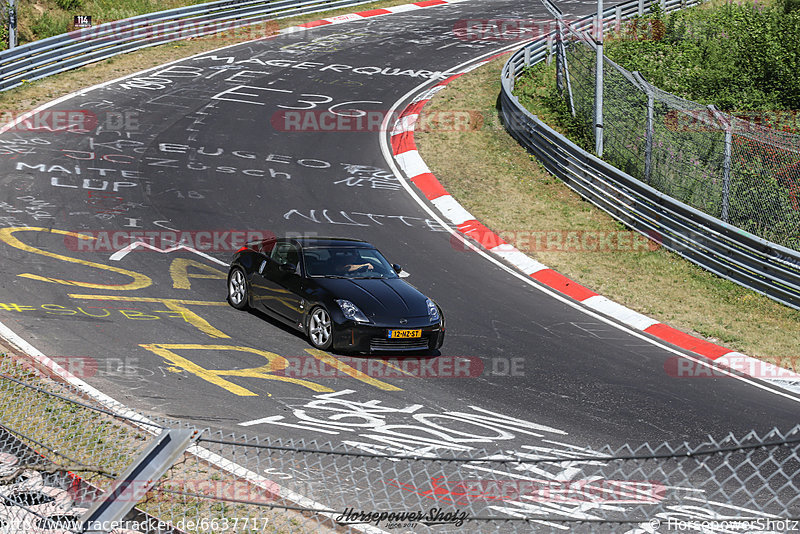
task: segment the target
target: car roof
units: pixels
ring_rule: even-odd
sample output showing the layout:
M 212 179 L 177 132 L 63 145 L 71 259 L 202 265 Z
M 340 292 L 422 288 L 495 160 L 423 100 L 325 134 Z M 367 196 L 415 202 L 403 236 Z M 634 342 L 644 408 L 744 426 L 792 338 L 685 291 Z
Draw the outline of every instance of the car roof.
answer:
M 344 247 L 375 248 L 373 245 L 365 241 L 351 238 L 323 237 L 316 237 L 298 237 L 288 238 L 305 248 L 316 247 L 324 247 L 328 248 L 339 247 Z

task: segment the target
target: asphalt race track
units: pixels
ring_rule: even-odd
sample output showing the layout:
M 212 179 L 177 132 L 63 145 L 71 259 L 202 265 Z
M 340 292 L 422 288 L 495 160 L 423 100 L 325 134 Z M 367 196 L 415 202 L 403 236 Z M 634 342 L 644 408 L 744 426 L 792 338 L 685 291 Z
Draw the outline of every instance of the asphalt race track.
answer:
M 285 131 L 324 114 L 379 116 L 414 87 L 446 78 L 455 66 L 514 44 L 508 40 L 470 40 L 454 31 L 461 20 L 548 17 L 541 3 L 481 0 L 435 7 L 328 26 L 206 53 L 71 97 L 48 110 L 79 111 L 98 120 L 81 131 L 8 131 L 0 136 L 0 280 L 0 322 L 99 389 L 136 410 L 214 427 L 290 440 L 363 443 L 365 448 L 384 445 L 355 424 L 324 425 L 308 417 L 327 417 L 309 405 L 314 399 L 335 398 L 390 407 L 381 414 L 387 424 L 406 425 L 386 452 L 453 451 L 461 447 L 512 449 L 540 442 L 523 430 L 533 424 L 548 428 L 547 434 L 580 446 L 700 439 L 707 436 L 796 425 L 800 406 L 793 396 L 732 378 L 674 378 L 665 370 L 674 367 L 678 352 L 551 297 L 476 254 L 451 246 L 451 236 L 408 195 L 382 155 L 379 131 Z M 257 313 L 238 312 L 225 303 L 225 263 L 247 232 L 263 235 L 293 233 L 356 237 L 370 241 L 411 274 L 407 280 L 441 304 L 448 322 L 442 354 L 419 362 L 424 378 L 403 378 L 377 359 L 360 358 L 364 376 L 347 369 L 332 378 L 317 371 L 328 356 L 312 353 L 306 339 Z M 144 247 L 122 252 L 132 232 L 189 233 L 201 242 L 193 250 L 154 251 Z M 510 437 L 487 439 L 485 426 L 446 419 L 453 411 L 505 422 Z M 297 373 L 271 373 L 263 366 L 287 358 Z M 436 446 L 414 440 L 434 428 L 440 432 Z M 569 3 L 562 7 L 574 14 L 588 14 L 593 6 Z M 430 417 L 413 419 L 411 405 Z M 96 240 L 79 239 L 71 232 L 94 236 Z M 354 360 L 333 355 L 354 368 Z

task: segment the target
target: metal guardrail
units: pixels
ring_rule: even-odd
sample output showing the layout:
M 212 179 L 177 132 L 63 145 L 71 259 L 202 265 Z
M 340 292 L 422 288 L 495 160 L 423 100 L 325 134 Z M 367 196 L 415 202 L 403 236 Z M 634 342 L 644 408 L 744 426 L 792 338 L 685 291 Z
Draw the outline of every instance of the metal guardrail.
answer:
M 36 80 L 124 53 L 191 37 L 200 37 L 279 19 L 365 4 L 375 0 L 221 0 L 212 2 L 151 13 L 54 36 L 0 52 L 0 92 L 22 85 L 26 81 Z M 266 27 L 263 37 L 267 38 L 278 29 Z
M 524 69 L 546 59 L 551 54 L 555 32 L 527 45 L 513 55 L 503 67 L 501 78 L 501 115 L 508 132 L 538 158 L 549 172 L 563 180 L 569 187 L 616 219 L 692 262 L 718 275 L 796 309 L 800 309 L 800 252 L 767 241 L 699 211 L 660 192 L 587 152 L 551 128 L 523 107 L 513 93 L 515 80 Z M 652 4 L 651 0 L 634 0 L 604 11 L 603 29 L 611 28 L 621 20 L 643 12 Z M 685 7 L 687 3 L 680 0 L 667 0 L 661 4 L 666 12 Z M 578 31 L 590 29 L 594 17 L 587 17 L 571 25 Z

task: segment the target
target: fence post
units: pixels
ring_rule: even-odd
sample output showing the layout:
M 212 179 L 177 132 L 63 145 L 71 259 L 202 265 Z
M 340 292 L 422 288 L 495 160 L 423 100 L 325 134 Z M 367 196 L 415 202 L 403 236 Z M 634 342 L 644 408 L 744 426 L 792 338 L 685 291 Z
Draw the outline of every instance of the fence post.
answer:
M 643 16 L 644 12 L 644 0 L 639 0 L 638 5 L 638 14 L 639 16 Z
M 596 153 L 597 157 L 601 158 L 603 154 L 603 72 L 604 68 L 603 51 L 603 0 L 597 0 L 597 24 L 595 29 L 596 35 L 596 69 L 595 92 L 595 129 Z
M 615 30 L 618 34 L 621 30 L 622 11 L 620 5 L 617 5 L 615 9 Z
M 552 58 L 554 54 L 554 50 L 555 46 L 554 45 L 552 32 L 547 34 L 547 47 L 548 53 L 546 61 L 546 65 L 549 66 L 552 64 Z M 558 59 L 556 59 L 557 65 L 558 63 Z
M 551 0 L 543 0 L 545 7 L 557 21 L 556 66 L 556 80 L 559 93 L 563 95 L 563 90 L 565 83 L 565 77 L 568 96 L 568 103 L 572 116 L 575 117 L 575 112 L 574 103 L 564 42 L 565 38 L 565 27 L 563 19 L 563 14 L 559 8 L 553 4 Z
M 730 200 L 730 173 L 732 153 L 732 119 L 730 120 L 723 114 L 716 109 L 714 105 L 709 105 L 708 109 L 722 126 L 725 132 L 725 141 L 723 167 L 723 182 L 722 209 L 721 218 L 725 223 L 729 222 Z
M 8 0 L 9 20 L 9 49 L 13 49 L 16 45 L 17 41 L 16 35 L 17 21 L 16 4 L 16 0 Z
M 568 105 L 572 116 L 575 117 L 576 115 L 570 75 L 568 62 L 566 56 L 566 52 L 565 47 L 562 42 L 562 62 L 564 70 L 564 75 L 566 83 L 567 91 Z
M 647 83 L 638 71 L 633 71 L 632 74 L 638 83 L 641 89 L 646 93 L 648 101 L 647 106 L 646 133 L 645 162 L 645 166 L 644 179 L 645 183 L 650 183 L 652 168 L 652 154 L 654 126 L 653 122 L 654 114 L 654 93 Z

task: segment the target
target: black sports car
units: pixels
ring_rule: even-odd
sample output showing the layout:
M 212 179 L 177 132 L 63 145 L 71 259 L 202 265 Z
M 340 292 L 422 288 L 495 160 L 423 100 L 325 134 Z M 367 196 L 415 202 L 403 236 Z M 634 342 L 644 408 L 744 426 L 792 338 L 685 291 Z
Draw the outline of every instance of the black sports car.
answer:
M 248 243 L 233 255 L 228 277 L 228 302 L 237 309 L 255 308 L 305 333 L 313 346 L 324 351 L 329 349 L 357 352 L 435 350 L 442 346 L 445 329 L 444 318 L 437 304 L 400 278 L 401 266 L 390 264 L 373 245 L 359 239 L 316 238 L 274 238 Z

